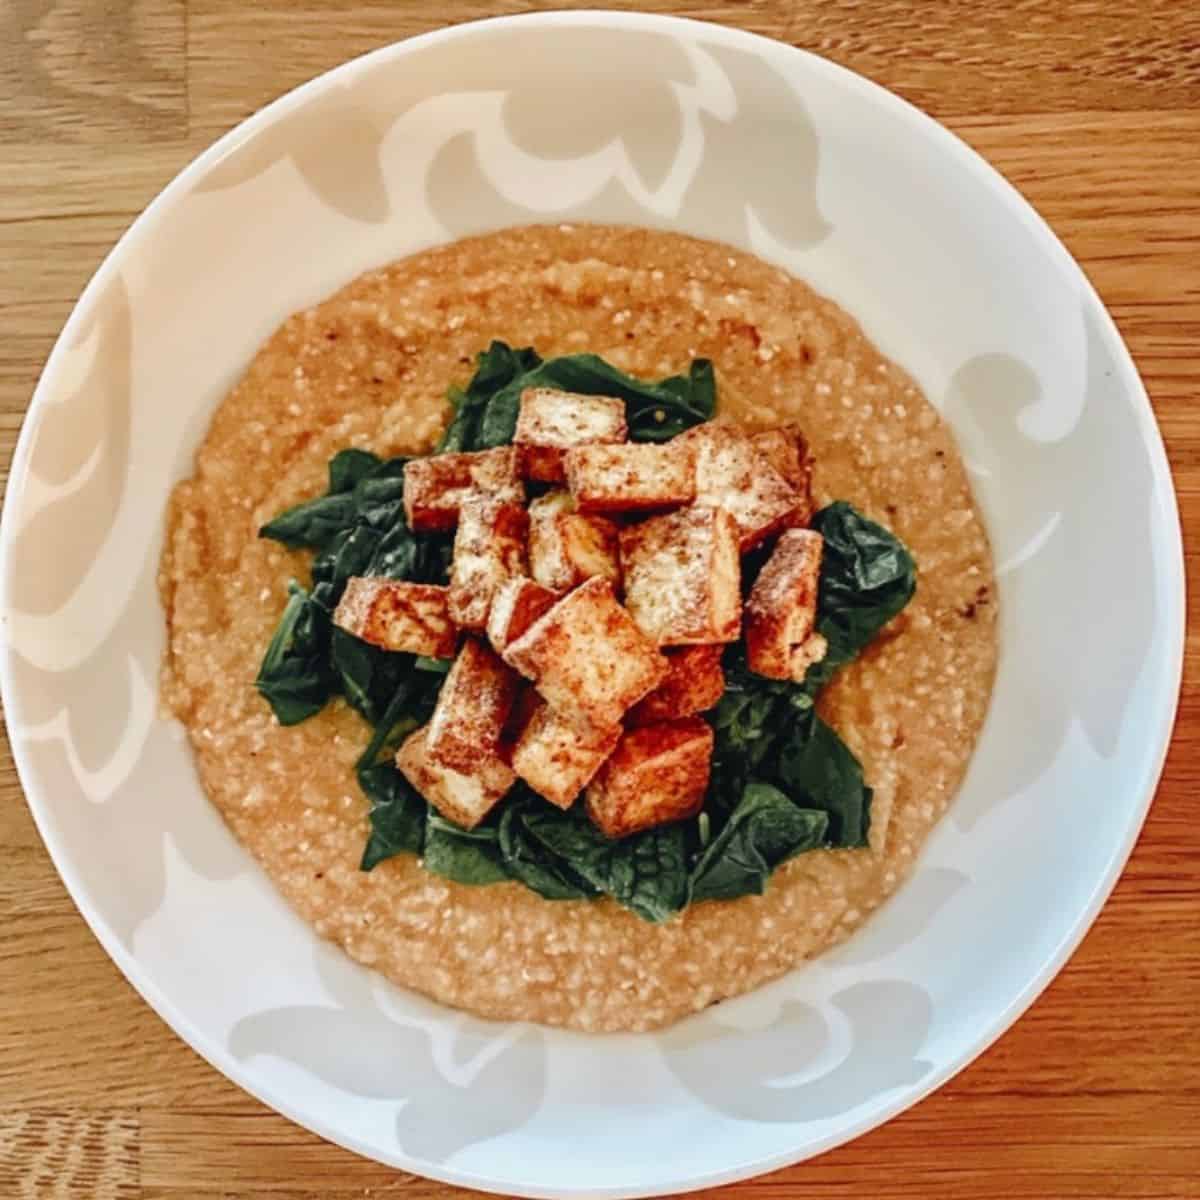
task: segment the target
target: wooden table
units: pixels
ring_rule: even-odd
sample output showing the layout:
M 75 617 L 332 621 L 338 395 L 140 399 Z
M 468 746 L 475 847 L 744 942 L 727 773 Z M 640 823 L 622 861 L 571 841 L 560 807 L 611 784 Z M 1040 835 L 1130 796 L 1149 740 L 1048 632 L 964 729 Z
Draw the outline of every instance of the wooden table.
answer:
M 885 84 L 946 123 L 997 165 L 1045 215 L 1094 280 L 1137 358 L 1166 437 L 1187 529 L 1200 535 L 1200 7 L 1191 0 L 1015 0 L 1006 5 L 940 0 L 717 0 L 690 6 L 653 1 L 636 6 L 736 24 L 820 52 Z M 1012 1033 L 940 1092 L 880 1130 L 810 1163 L 721 1191 L 722 1197 L 967 1197 L 974 1200 L 1200 1196 L 1200 626 L 1193 619 L 1177 737 L 1145 833 L 1114 896 L 1070 965 Z M 6 465 L 37 375 L 76 297 L 104 254 L 158 189 L 216 136 L 281 92 L 359 52 L 442 24 L 531 7 L 488 0 L 337 2 L 314 0 L 0 0 L 0 453 Z M 364 1195 L 446 1196 L 454 1190 L 399 1174 L 326 1144 L 259 1105 L 203 1062 L 142 1003 L 95 942 L 64 891 L 33 828 L 5 745 L 0 790 L 0 1197 L 97 1199 L 270 1196 L 295 1200 Z

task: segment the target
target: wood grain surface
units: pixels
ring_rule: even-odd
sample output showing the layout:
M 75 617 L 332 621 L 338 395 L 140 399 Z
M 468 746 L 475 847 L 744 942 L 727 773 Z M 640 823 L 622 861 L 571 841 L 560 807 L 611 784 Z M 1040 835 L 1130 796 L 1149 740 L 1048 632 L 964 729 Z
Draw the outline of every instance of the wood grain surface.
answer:
M 992 6 L 965 0 L 726 0 L 688 6 L 651 0 L 636 7 L 730 23 L 814 50 L 880 81 L 952 127 L 1022 189 L 1081 261 L 1120 325 L 1147 383 L 1172 459 L 1194 573 L 1200 527 L 1200 7 L 1192 0 L 1019 0 Z M 1127 871 L 1084 945 L 1026 1017 L 988 1053 L 935 1095 L 879 1130 L 809 1163 L 719 1191 L 724 1200 L 869 1197 L 878 1200 L 1200 1197 L 1200 625 L 1193 618 L 1178 728 L 1159 794 Z M 104 254 L 161 186 L 217 135 L 286 89 L 359 52 L 447 23 L 530 8 L 486 0 L 339 2 L 272 0 L 0 0 L 0 461 L 7 465 L 34 382 L 74 300 Z M 321 1142 L 255 1102 L 204 1063 L 153 1014 L 115 970 L 71 904 L 36 835 L 5 745 L 0 775 L 0 1198 L 128 1200 L 269 1196 L 276 1200 L 395 1195 L 417 1198 L 467 1194 L 388 1170 Z

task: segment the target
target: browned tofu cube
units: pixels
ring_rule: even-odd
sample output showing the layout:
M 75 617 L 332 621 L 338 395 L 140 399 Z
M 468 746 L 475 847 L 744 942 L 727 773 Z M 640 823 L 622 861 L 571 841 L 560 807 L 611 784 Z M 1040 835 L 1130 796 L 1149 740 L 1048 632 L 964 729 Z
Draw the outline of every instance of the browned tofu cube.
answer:
M 694 457 L 691 448 L 677 440 L 665 444 L 631 443 L 620 445 L 589 445 L 566 450 L 564 458 L 567 481 L 579 511 L 586 513 L 615 513 L 645 511 L 673 507 L 690 503 L 695 495 Z
M 797 503 L 786 523 L 787 529 L 804 529 L 812 522 L 812 458 L 808 442 L 798 425 L 785 425 L 778 429 L 756 434 L 750 439 L 756 449 L 789 484 L 798 497 Z
M 524 485 L 518 473 L 517 451 L 511 446 L 481 452 L 440 454 L 412 460 L 404 469 L 403 495 L 406 518 L 411 529 L 420 531 L 452 529 L 457 525 L 460 505 L 466 496 L 487 496 L 505 502 L 522 504 L 525 498 Z
M 504 658 L 513 667 L 532 680 L 540 693 L 558 713 L 582 728 L 611 729 L 630 707 L 660 684 L 668 672 L 667 661 L 616 600 L 610 581 L 594 577 L 567 595 L 505 649 Z
M 479 754 L 469 771 L 459 771 L 433 761 L 428 752 L 428 725 L 412 733 L 402 745 L 396 756 L 396 766 L 416 790 L 445 818 L 466 829 L 474 828 L 500 800 L 516 781 L 516 775 L 500 757 L 494 754 Z
M 516 697 L 519 680 L 491 649 L 473 638 L 468 638 L 464 643 L 442 686 L 428 729 L 427 751 L 432 761 L 468 774 L 481 756 L 499 753 L 502 733 Z
M 455 535 L 449 592 L 449 606 L 452 619 L 462 628 L 480 631 L 485 630 L 494 598 L 506 582 L 526 574 L 529 514 L 523 506 L 483 496 L 467 496 L 460 503 L 459 521 Z
M 743 553 L 784 527 L 800 501 L 798 494 L 754 446 L 748 434 L 733 425 L 721 422 L 709 422 L 687 431 L 674 440 L 690 445 L 695 454 L 696 504 L 722 508 L 733 516 L 737 525 L 739 548 Z
M 493 600 L 487 626 L 488 637 L 495 651 L 502 653 L 512 641 L 521 636 L 529 627 L 558 601 L 560 595 L 527 578 L 513 578 L 502 586 Z
M 811 484 L 812 459 L 806 439 L 798 426 L 791 425 L 755 434 L 751 440 L 754 447 L 774 468 L 798 495 L 798 503 L 785 523 L 788 528 L 802 528 L 810 525 L 814 509 Z
M 387 650 L 443 658 L 453 658 L 458 634 L 449 612 L 449 593 L 446 587 L 364 577 L 351 577 L 333 617 L 335 624 L 358 638 Z
M 626 607 L 643 633 L 659 645 L 702 644 L 735 641 L 739 634 L 741 610 L 740 567 L 736 526 L 732 517 L 721 508 L 695 506 L 637 523 L 622 530 L 620 537 Z
M 570 590 L 588 578 L 599 576 L 620 584 L 620 565 L 617 524 L 603 517 L 585 515 L 576 511 L 573 497 L 567 491 L 556 491 L 534 500 L 529 509 L 530 525 L 529 552 L 532 577 L 545 587 L 560 593 Z
M 636 726 L 680 719 L 703 712 L 715 706 L 724 694 L 725 683 L 722 665 L 723 645 L 694 645 L 665 650 L 671 670 L 662 684 L 630 710 L 625 724 Z
M 827 648 L 824 637 L 814 632 L 823 542 L 821 535 L 812 530 L 797 529 L 784 532 L 756 580 L 746 604 L 746 646 L 747 664 L 752 671 L 769 678 L 802 681 L 809 665 L 823 658 Z
M 618 398 L 578 394 L 547 388 L 529 388 L 522 393 L 514 440 L 518 450 L 520 467 L 525 478 L 546 482 L 561 482 L 564 478 L 563 452 L 568 448 L 593 443 L 624 443 L 628 436 L 624 402 Z
M 693 717 L 685 720 L 651 725 L 627 732 L 586 790 L 586 808 L 593 822 L 607 837 L 616 838 L 696 815 L 702 806 L 709 781 L 714 738 L 712 729 L 703 719 Z
M 512 756 L 512 768 L 535 791 L 560 808 L 567 809 L 589 782 L 620 740 L 622 731 L 619 725 L 607 730 L 583 729 L 542 702 L 525 725 L 515 744 Z

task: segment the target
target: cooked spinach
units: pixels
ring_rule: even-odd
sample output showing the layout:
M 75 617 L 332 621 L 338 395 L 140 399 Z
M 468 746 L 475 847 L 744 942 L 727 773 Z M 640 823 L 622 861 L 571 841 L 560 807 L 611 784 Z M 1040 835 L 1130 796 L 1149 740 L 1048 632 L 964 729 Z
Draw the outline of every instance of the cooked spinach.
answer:
M 549 854 L 551 863 L 566 864 L 593 888 L 650 922 L 662 922 L 679 911 L 688 899 L 688 850 L 686 829 L 681 823 L 659 827 L 613 841 L 600 832 L 586 815 L 580 801 L 565 812 L 546 803 L 528 810 L 523 817 L 523 829 Z
M 282 725 L 295 725 L 320 711 L 336 689 L 337 681 L 329 656 L 331 624 L 328 612 L 318 604 L 306 590 L 293 579 L 288 586 L 289 597 L 280 621 L 270 641 L 255 681 L 256 688 L 269 703 Z
M 545 898 L 555 900 L 592 898 L 600 894 L 599 890 L 582 877 L 569 863 L 552 852 L 529 832 L 527 822 L 531 814 L 535 817 L 547 807 L 546 802 L 519 781 L 513 791 L 505 798 L 498 828 L 499 844 L 505 868 L 510 876 Z
M 691 871 L 690 900 L 730 899 L 749 894 L 762 894 L 771 874 L 779 865 L 801 853 L 824 844 L 829 819 L 826 813 L 817 809 L 799 807 L 785 794 L 768 784 L 757 782 L 746 787 L 738 804 L 729 815 L 722 829 L 703 850 Z
M 814 716 L 811 727 L 806 736 L 781 739 L 778 751 L 777 779 L 796 801 L 824 812 L 828 818 L 828 845 L 836 847 L 861 847 L 867 845 L 872 790 L 865 785 L 861 764 L 837 733 L 822 718 Z
M 465 390 L 452 390 L 449 398 L 455 413 L 438 450 L 481 450 L 509 444 L 513 440 L 522 390 L 533 387 L 550 387 L 581 394 L 613 396 L 623 399 L 632 441 L 665 441 L 688 428 L 712 418 L 716 405 L 716 384 L 712 364 L 707 360 L 694 360 L 687 375 L 674 376 L 655 382 L 640 380 L 616 368 L 594 354 L 576 354 L 543 360 L 530 348 L 516 350 L 497 340 L 478 356 L 477 371 Z
M 825 538 L 816 627 L 829 641 L 829 654 L 798 683 L 765 679 L 749 671 L 741 644 L 733 644 L 725 655 L 726 691 L 709 718 L 716 734 L 711 783 L 701 817 L 611 841 L 594 828 L 580 801 L 564 813 L 519 783 L 480 827 L 464 831 L 435 812 L 393 764 L 403 738 L 430 720 L 448 662 L 380 650 L 333 626 L 331 617 L 349 578 L 360 575 L 433 583 L 447 581 L 453 535 L 418 533 L 408 528 L 403 507 L 404 457 L 385 460 L 357 448 L 333 456 L 326 494 L 284 510 L 259 532 L 291 548 L 314 550 L 311 591 L 294 582 L 255 684 L 283 724 L 298 724 L 340 693 L 375 730 L 355 770 L 370 805 L 363 871 L 399 853 L 420 854 L 428 871 L 470 885 L 516 880 L 548 899 L 580 900 L 606 895 L 648 921 L 663 922 L 691 902 L 761 893 L 776 867 L 808 849 L 866 845 L 871 795 L 856 757 L 816 712 L 815 699 L 837 670 L 857 656 L 910 599 L 915 586 L 914 560 L 896 536 L 840 501 L 816 514 L 813 525 Z M 522 390 L 535 386 L 622 397 L 633 441 L 662 441 L 713 416 L 717 400 L 711 363 L 697 359 L 686 374 L 654 382 L 640 381 L 587 353 L 543 360 L 530 348 L 514 349 L 498 340 L 480 354 L 470 383 L 449 393 L 455 414 L 436 452 L 482 450 L 511 442 Z M 750 581 L 766 554 L 748 557 L 743 572 Z
M 506 881 L 510 878 L 500 850 L 497 828 L 494 823 L 466 830 L 442 818 L 432 807 L 427 810 L 423 857 L 424 867 L 432 873 L 463 884 L 483 885 Z
M 803 684 L 813 695 L 831 679 L 838 669 L 856 657 L 910 601 L 916 588 L 916 565 L 905 545 L 890 531 L 863 515 L 846 501 L 836 501 L 814 515 L 811 527 L 824 538 L 819 588 L 817 631 L 827 639 L 829 648 L 824 660 L 810 667 Z
M 823 811 L 828 819 L 824 844 L 837 849 L 867 845 L 871 789 L 866 786 L 858 760 L 834 730 L 815 713 L 815 698 L 838 670 L 856 657 L 909 601 L 916 587 L 916 569 L 911 555 L 897 537 L 844 502 L 835 502 L 816 514 L 811 525 L 826 538 L 819 581 L 816 629 L 830 642 L 827 658 L 809 669 L 802 683 L 766 679 L 748 670 L 742 645 L 734 643 L 725 654 L 726 691 L 711 717 L 715 733 L 712 779 L 706 807 L 715 817 L 729 820 L 749 788 L 757 783 L 771 784 L 801 808 Z
M 360 767 L 357 774 L 360 786 L 370 801 L 369 817 L 370 831 L 360 864 L 360 870 L 369 871 L 379 863 L 399 853 L 421 854 L 423 848 L 428 805 L 392 763 L 378 763 L 368 767 Z

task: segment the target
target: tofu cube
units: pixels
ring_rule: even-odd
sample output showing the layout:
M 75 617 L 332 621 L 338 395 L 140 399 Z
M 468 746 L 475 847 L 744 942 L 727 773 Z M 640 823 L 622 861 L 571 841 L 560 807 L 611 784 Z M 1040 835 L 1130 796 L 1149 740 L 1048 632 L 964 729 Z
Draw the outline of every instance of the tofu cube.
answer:
M 479 631 L 485 630 L 494 598 L 506 583 L 527 573 L 527 545 L 529 526 L 529 513 L 523 506 L 483 496 L 472 495 L 464 498 L 460 504 L 459 521 L 455 535 L 449 590 L 449 607 L 452 618 L 462 628 Z
M 469 772 L 459 771 L 434 761 L 428 752 L 428 725 L 411 734 L 400 747 L 395 759 L 397 767 L 414 788 L 445 818 L 466 829 L 474 828 L 503 797 L 516 781 L 516 775 L 502 759 L 493 755 L 479 755 Z
M 387 650 L 447 659 L 454 657 L 458 633 L 449 612 L 449 591 L 445 587 L 367 577 L 350 577 L 333 617 L 336 625 L 364 641 Z
M 814 631 L 816 617 L 823 538 L 813 530 L 793 529 L 783 534 L 755 582 L 746 604 L 746 662 L 752 671 L 769 678 L 802 681 L 809 665 L 824 658 L 827 647 L 825 639 Z
M 415 531 L 449 530 L 457 525 L 461 502 L 468 496 L 488 496 L 507 503 L 523 504 L 525 499 L 524 485 L 518 473 L 517 451 L 511 446 L 481 452 L 440 454 L 412 460 L 404 468 L 403 499 L 408 525 Z
M 516 741 L 512 756 L 512 766 L 518 776 L 543 797 L 562 809 L 568 809 L 615 748 L 622 735 L 619 724 L 607 730 L 582 730 L 542 701 L 533 713 Z
M 695 470 L 693 449 L 676 439 L 665 444 L 631 443 L 620 445 L 587 445 L 566 450 L 564 457 L 566 479 L 579 511 L 585 513 L 615 513 L 645 511 L 689 504 L 695 497 Z
M 520 468 L 525 478 L 545 482 L 561 482 L 565 479 L 563 457 L 565 449 L 591 443 L 624 443 L 628 436 L 624 401 L 618 398 L 577 394 L 549 388 L 529 388 L 522 392 L 514 439 L 518 452 Z
M 626 719 L 626 725 L 638 726 L 679 719 L 701 713 L 715 706 L 724 694 L 725 682 L 722 667 L 723 645 L 693 645 L 664 651 L 670 666 L 669 674 L 661 685 L 631 709 Z
M 427 752 L 431 760 L 439 765 L 470 773 L 481 760 L 499 755 L 502 734 L 517 694 L 519 680 L 491 649 L 472 637 L 464 643 L 442 686 L 428 729 Z
M 626 711 L 661 683 L 669 671 L 667 661 L 616 600 L 610 581 L 594 577 L 564 597 L 504 651 L 504 660 L 534 682 L 542 697 L 563 716 L 583 729 L 607 730 L 618 724 Z
M 733 517 L 721 508 L 696 506 L 655 517 L 621 530 L 620 540 L 626 606 L 643 634 L 659 645 L 703 644 L 735 641 L 739 635 L 741 611 L 740 576 L 737 530 Z
M 508 580 L 498 591 L 492 603 L 487 626 L 488 638 L 497 653 L 502 653 L 512 641 L 521 636 L 529 627 L 559 600 L 558 594 L 528 578 L 519 577 Z
M 685 720 L 649 725 L 626 733 L 586 790 L 586 809 L 593 822 L 607 837 L 616 838 L 696 815 L 702 806 L 709 781 L 714 738 L 712 729 L 704 720 L 694 717 Z
M 751 441 L 756 451 L 771 464 L 778 473 L 793 489 L 799 498 L 796 507 L 785 524 L 790 528 L 803 528 L 810 525 L 814 510 L 811 485 L 812 459 L 806 439 L 798 426 L 790 425 L 752 435 Z
M 721 508 L 729 512 L 737 523 L 739 548 L 743 553 L 785 526 L 801 499 L 796 491 L 755 448 L 749 435 L 732 425 L 721 422 L 710 422 L 693 428 L 674 440 L 691 446 L 695 456 L 695 487 L 697 504 Z
M 585 515 L 576 511 L 574 500 L 568 491 L 554 491 L 532 502 L 529 511 L 530 525 L 529 548 L 532 576 L 540 585 L 560 593 L 567 592 L 590 577 L 599 576 L 619 584 L 621 575 L 617 525 L 603 517 Z

